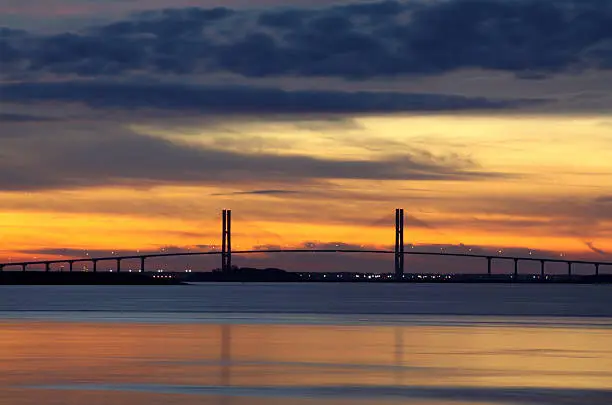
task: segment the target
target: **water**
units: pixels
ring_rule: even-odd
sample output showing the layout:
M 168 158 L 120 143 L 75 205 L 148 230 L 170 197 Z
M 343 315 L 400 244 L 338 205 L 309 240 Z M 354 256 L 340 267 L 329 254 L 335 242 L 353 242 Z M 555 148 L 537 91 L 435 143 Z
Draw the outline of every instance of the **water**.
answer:
M 205 284 L 185 286 L 0 286 L 0 405 L 111 404 L 115 405 L 176 404 L 224 405 L 295 404 L 299 405 L 392 404 L 440 405 L 445 404 L 611 404 L 612 394 L 612 287 L 588 285 L 455 285 L 424 284 L 410 285 L 326 284 Z

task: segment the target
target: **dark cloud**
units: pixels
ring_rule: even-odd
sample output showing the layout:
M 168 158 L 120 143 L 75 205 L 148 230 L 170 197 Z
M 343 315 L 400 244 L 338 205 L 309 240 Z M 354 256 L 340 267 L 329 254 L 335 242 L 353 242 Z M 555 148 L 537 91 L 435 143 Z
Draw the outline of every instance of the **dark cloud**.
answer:
M 472 68 L 511 72 L 522 78 L 540 78 L 559 72 L 573 72 L 587 68 L 612 69 L 612 2 L 605 0 L 456 0 L 433 1 L 418 0 L 407 2 L 388 1 L 350 4 L 319 8 L 254 11 L 238 11 L 225 8 L 208 9 L 192 8 L 155 11 L 139 14 L 125 20 L 77 32 L 43 36 L 27 35 L 23 32 L 5 29 L 0 31 L 0 46 L 5 64 L 4 75 L 47 72 L 84 76 L 115 75 L 131 72 L 190 74 L 212 72 L 230 72 L 249 77 L 281 76 L 330 76 L 354 79 L 403 75 L 431 75 Z
M 612 205 L 612 195 L 604 195 L 604 196 L 597 197 L 595 201 L 598 203 L 607 204 L 607 203 L 611 203 Z
M 9 64 L 19 61 L 21 55 L 19 51 L 16 47 L 4 40 L 0 36 L 0 55 L 2 63 L 6 66 L 9 66 Z
M 10 38 L 15 37 L 26 36 L 28 31 L 16 29 L 12 29 L 7 27 L 0 27 L 0 38 Z
M 607 256 L 608 254 L 607 252 L 603 250 L 596 247 L 593 242 L 587 241 L 586 240 L 585 244 L 589 249 L 595 253 L 596 253 L 603 256 Z
M 139 22 L 143 25 L 135 32 L 146 31 L 159 27 L 158 22 L 167 20 L 170 21 L 181 21 L 181 24 L 174 27 L 174 30 L 158 32 L 154 32 L 159 35 L 172 34 L 183 34 L 190 29 L 190 23 L 194 26 L 200 28 L 207 22 L 224 19 L 236 13 L 234 10 L 223 7 L 217 7 L 209 9 L 205 9 L 194 7 L 187 7 L 189 8 L 175 9 L 147 10 L 134 14 L 139 17 Z
M 367 2 L 348 4 L 335 6 L 331 10 L 342 14 L 346 14 L 356 16 L 364 16 L 371 19 L 388 18 L 396 16 L 404 11 L 410 10 L 423 4 L 416 1 L 408 2 L 402 2 L 391 0 L 382 0 L 384 1 L 372 2 Z
M 311 11 L 298 9 L 288 9 L 284 10 L 271 11 L 262 13 L 258 18 L 258 22 L 261 26 L 279 29 L 294 29 L 302 25 L 307 18 L 316 13 L 315 11 Z
M 25 114 L 0 113 L 0 123 L 15 123 L 38 122 L 47 122 L 56 121 L 56 118 L 40 116 Z
M 376 113 L 479 110 L 514 108 L 542 103 L 544 100 L 497 100 L 447 95 L 382 92 L 300 91 L 285 91 L 280 89 L 253 87 L 190 86 L 177 84 L 91 82 L 71 81 L 73 82 L 32 82 L 0 85 L 0 92 L 4 101 L 23 103 L 54 101 L 83 103 L 92 107 L 143 108 L 152 108 L 178 110 L 194 110 L 202 113 L 259 114 L 333 114 Z
M 293 190 L 269 189 L 261 190 L 242 191 L 227 193 L 220 193 L 212 194 L 212 196 L 225 196 L 246 195 L 282 195 L 293 194 L 297 194 L 300 192 Z

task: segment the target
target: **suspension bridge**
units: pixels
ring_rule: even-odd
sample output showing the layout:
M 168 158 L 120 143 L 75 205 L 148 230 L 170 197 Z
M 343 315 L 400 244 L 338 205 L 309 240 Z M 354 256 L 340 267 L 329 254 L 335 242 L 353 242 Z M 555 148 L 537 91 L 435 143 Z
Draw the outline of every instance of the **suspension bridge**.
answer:
M 221 271 L 226 272 L 231 272 L 233 268 L 232 263 L 232 255 L 271 254 L 370 254 L 394 255 L 394 269 L 393 273 L 397 279 L 403 278 L 405 271 L 405 256 L 409 255 L 458 257 L 482 259 L 486 261 L 486 274 L 492 276 L 492 261 L 509 261 L 514 263 L 514 277 L 519 275 L 519 262 L 536 262 L 540 264 L 540 274 L 543 278 L 546 274 L 546 263 L 561 263 L 567 265 L 567 275 L 572 277 L 574 265 L 587 265 L 592 266 L 594 276 L 599 276 L 601 266 L 612 266 L 612 262 L 600 261 L 578 260 L 545 257 L 497 255 L 472 253 L 448 252 L 432 252 L 420 251 L 412 249 L 406 250 L 404 242 L 404 209 L 395 209 L 395 244 L 393 250 L 377 249 L 347 249 L 343 248 L 331 249 L 272 249 L 232 250 L 232 211 L 225 208 L 222 212 L 222 236 L 221 251 L 215 250 L 190 252 L 151 253 L 120 256 L 93 257 L 50 260 L 20 261 L 16 262 L 0 263 L 0 271 L 17 270 L 24 272 L 33 266 L 44 266 L 44 272 L 50 272 L 52 265 L 67 264 L 70 272 L 74 271 L 74 265 L 78 263 L 92 263 L 92 272 L 97 273 L 99 262 L 114 262 L 117 272 L 122 272 L 122 262 L 129 260 L 140 260 L 139 272 L 143 273 L 154 270 L 145 268 L 147 259 L 172 257 L 201 256 L 221 256 Z

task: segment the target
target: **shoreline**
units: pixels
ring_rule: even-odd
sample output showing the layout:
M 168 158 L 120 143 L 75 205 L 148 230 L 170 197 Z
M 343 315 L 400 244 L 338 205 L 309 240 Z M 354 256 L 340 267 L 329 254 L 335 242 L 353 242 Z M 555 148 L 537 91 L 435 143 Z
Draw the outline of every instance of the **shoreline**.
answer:
M 251 272 L 247 274 L 238 272 L 206 272 L 184 273 L 173 272 L 157 273 L 65 272 L 5 272 L 0 272 L 0 285 L 187 285 L 194 283 L 332 283 L 399 284 L 427 283 L 432 284 L 597 284 L 612 284 L 612 275 L 549 275 L 545 276 L 535 275 L 498 275 L 464 274 L 441 275 L 437 274 L 407 274 L 399 281 L 390 275 L 364 275 L 353 273 L 303 273 L 281 272 L 269 273 L 265 271 Z

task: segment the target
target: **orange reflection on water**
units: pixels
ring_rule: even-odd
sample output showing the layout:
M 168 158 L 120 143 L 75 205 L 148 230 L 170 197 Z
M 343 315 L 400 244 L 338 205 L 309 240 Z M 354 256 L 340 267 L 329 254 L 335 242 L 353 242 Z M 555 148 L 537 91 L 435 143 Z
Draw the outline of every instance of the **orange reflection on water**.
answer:
M 4 322 L 0 324 L 0 386 L 88 383 L 141 383 L 194 385 L 279 386 L 314 385 L 379 385 L 535 387 L 608 388 L 612 379 L 612 336 L 609 329 L 493 326 L 397 326 L 225 325 L 185 324 L 76 323 Z

